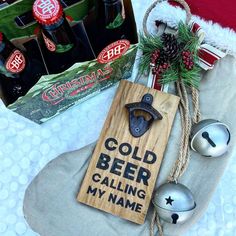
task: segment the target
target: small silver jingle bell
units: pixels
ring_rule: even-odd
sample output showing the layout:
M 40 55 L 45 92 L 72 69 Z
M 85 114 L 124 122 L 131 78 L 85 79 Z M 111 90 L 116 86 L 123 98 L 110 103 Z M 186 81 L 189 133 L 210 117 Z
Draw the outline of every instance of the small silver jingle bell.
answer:
M 185 186 L 179 183 L 175 183 L 171 182 L 162 185 L 158 188 L 155 194 L 153 199 L 153 203 L 160 218 L 167 222 L 174 224 L 180 224 L 185 222 L 189 219 L 190 219 L 196 207 L 196 204 L 194 200 L 193 195 L 189 189 Z
M 193 150 L 199 153 L 204 156 L 209 157 L 217 157 L 221 156 L 226 153 L 228 149 L 230 140 L 230 134 L 228 126 L 223 123 L 213 119 L 207 119 L 201 121 L 193 126 L 190 137 L 190 145 Z

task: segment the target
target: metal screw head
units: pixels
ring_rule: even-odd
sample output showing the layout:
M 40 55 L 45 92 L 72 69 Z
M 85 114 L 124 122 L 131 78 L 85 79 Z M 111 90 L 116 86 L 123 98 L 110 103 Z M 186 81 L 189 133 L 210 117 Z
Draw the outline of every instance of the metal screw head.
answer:
M 142 103 L 143 102 L 147 103 L 151 105 L 153 102 L 153 96 L 150 94 L 148 93 L 144 95 L 142 99 Z
M 136 129 L 135 127 L 135 131 L 138 133 L 140 130 L 141 129 L 137 127 Z

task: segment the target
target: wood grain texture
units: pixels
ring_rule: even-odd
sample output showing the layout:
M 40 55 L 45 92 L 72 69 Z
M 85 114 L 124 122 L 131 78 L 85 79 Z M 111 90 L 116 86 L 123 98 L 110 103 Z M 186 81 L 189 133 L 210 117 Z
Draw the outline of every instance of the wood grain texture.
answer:
M 154 90 L 138 84 L 134 84 L 127 81 L 121 81 L 103 128 L 99 139 L 78 195 L 77 200 L 80 202 L 139 224 L 144 223 L 156 180 L 160 167 L 178 105 L 180 99 L 173 95 Z M 154 122 L 149 130 L 144 135 L 139 138 L 134 138 L 129 131 L 129 114 L 124 104 L 135 102 L 139 102 L 146 93 L 152 94 L 154 99 L 152 106 L 160 112 L 164 119 Z M 98 167 L 98 163 L 101 157 L 101 152 L 110 158 L 108 163 L 109 167 L 102 169 Z M 108 150 L 105 146 L 105 141 L 110 138 L 114 138 L 117 142 L 109 142 L 109 146 L 115 150 Z M 155 154 L 157 158 L 151 164 L 152 155 L 145 159 L 145 155 L 147 151 Z M 150 170 L 150 176 L 145 182 L 145 176 Z M 122 154 L 119 150 L 122 150 L 129 155 Z M 121 149 L 120 145 L 126 143 Z M 115 170 L 111 168 L 116 166 Z M 127 152 L 132 149 L 131 153 Z

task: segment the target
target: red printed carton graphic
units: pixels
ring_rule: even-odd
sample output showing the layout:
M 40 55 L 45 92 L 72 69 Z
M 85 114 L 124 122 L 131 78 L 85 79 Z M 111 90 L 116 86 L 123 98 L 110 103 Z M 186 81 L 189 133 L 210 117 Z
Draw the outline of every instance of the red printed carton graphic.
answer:
M 93 89 L 93 87 L 97 85 L 95 84 L 110 79 L 113 69 L 109 65 L 102 67 L 104 68 L 100 68 L 96 71 L 93 71 L 87 74 L 79 75 L 81 76 L 76 76 L 71 80 L 61 82 L 63 83 L 58 82 L 47 88 L 42 94 L 42 100 L 46 102 L 50 102 L 52 105 L 56 105 L 60 103 L 66 99 L 72 99 L 77 96 L 86 91 L 89 89 Z
M 18 50 L 14 50 L 13 52 L 7 60 L 5 66 L 8 71 L 12 73 L 18 73 L 22 72 L 25 68 L 26 62 L 24 55 Z
M 119 58 L 127 52 L 130 46 L 130 42 L 127 40 L 119 40 L 115 42 L 110 44 L 104 49 L 102 51 L 99 55 L 97 61 L 98 59 L 98 62 L 103 64 L 111 62 Z
M 74 105 L 82 102 L 118 82 L 121 78 L 126 79 L 130 78 L 132 71 L 133 64 L 136 54 L 137 46 L 132 44 L 129 48 L 129 41 L 124 40 L 120 40 L 115 43 L 108 46 L 107 50 L 103 50 L 103 60 L 111 60 L 111 62 L 107 64 L 100 63 L 96 60 L 86 62 L 81 66 L 74 67 L 60 74 L 45 76 L 38 82 L 36 89 L 34 87 L 26 94 L 24 98 L 20 98 L 13 104 L 7 107 L 25 117 L 30 119 L 39 124 L 48 120 Z M 120 57 L 116 60 L 113 58 Z

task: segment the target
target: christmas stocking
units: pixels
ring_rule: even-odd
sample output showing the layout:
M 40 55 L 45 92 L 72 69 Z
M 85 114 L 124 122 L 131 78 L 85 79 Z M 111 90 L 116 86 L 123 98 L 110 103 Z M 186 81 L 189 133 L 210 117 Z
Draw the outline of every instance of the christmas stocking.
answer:
M 83 235 L 103 235 L 138 235 L 142 236 L 149 235 L 149 228 L 153 207 L 151 206 L 144 225 L 139 225 L 135 224 L 79 203 L 75 200 L 77 195 L 93 151 L 94 143 L 80 150 L 62 155 L 48 164 L 39 174 L 30 185 L 26 192 L 24 203 L 24 209 L 25 217 L 31 227 L 42 236 L 63 236 L 68 235 L 72 236 Z M 219 181 L 230 158 L 236 154 L 235 144 L 235 138 L 236 128 L 232 123 L 236 118 L 236 107 L 232 106 L 236 93 L 235 87 L 236 85 L 236 63 L 234 57 L 227 56 L 220 61 L 215 66 L 213 70 L 209 71 L 203 76 L 201 86 L 201 106 L 203 118 L 213 117 L 222 120 L 229 125 L 233 135 L 231 143 L 231 147 L 227 154 L 222 157 L 213 159 L 203 157 L 197 153 L 193 153 L 187 170 L 181 180 L 181 182 L 190 188 L 195 198 L 197 205 L 196 210 L 192 218 L 182 225 L 164 224 L 164 235 L 181 235 L 188 230 L 191 225 L 198 221 L 206 209 L 213 193 Z M 156 187 L 165 182 L 175 162 L 178 153 L 179 141 L 179 137 L 181 130 L 180 117 L 177 115 L 161 169 L 156 185 Z

